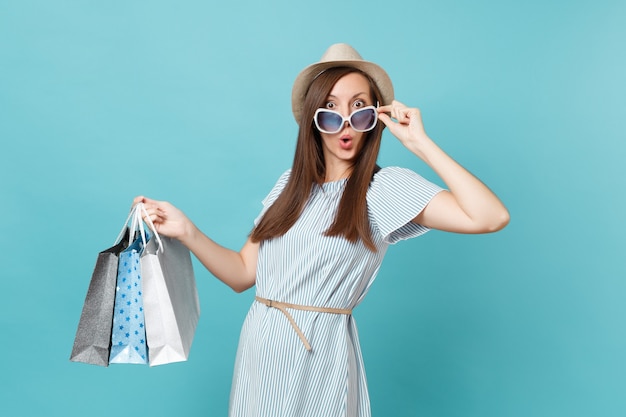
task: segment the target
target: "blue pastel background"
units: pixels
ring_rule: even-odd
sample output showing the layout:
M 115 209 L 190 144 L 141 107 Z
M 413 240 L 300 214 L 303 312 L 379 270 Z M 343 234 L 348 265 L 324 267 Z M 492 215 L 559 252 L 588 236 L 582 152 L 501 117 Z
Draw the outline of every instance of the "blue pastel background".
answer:
M 106 369 L 68 361 L 81 309 L 97 253 L 112 244 L 137 193 L 175 202 L 213 239 L 237 250 L 243 243 L 266 193 L 291 162 L 297 129 L 290 110 L 290 90 L 296 74 L 336 42 L 351 42 L 365 58 L 383 65 L 394 81 L 397 99 L 422 109 L 426 130 L 448 152 L 488 184 L 508 205 L 513 219 L 507 229 L 494 235 L 466 236 L 436 232 L 392 247 L 368 298 L 355 312 L 366 362 L 374 416 L 483 417 L 623 417 L 626 413 L 626 290 L 624 196 L 626 181 L 626 3 L 622 1 L 487 0 L 311 1 L 88 1 L 0 0 L 0 331 L 0 416 L 225 416 L 239 329 L 255 291 L 237 295 L 195 263 L 202 313 L 189 362 L 156 367 L 117 364 Z M 441 184 L 430 170 L 386 132 L 379 164 L 406 166 Z

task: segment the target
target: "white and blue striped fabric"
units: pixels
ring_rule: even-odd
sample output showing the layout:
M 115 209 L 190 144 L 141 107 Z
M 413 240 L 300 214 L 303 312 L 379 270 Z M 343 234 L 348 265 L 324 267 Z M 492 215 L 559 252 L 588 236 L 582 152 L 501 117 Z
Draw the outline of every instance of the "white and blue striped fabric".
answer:
M 377 252 L 371 252 L 359 241 L 353 244 L 342 237 L 328 237 L 323 234 L 333 221 L 346 181 L 342 180 L 315 186 L 300 218 L 285 235 L 260 243 L 256 282 L 256 294 L 266 299 L 309 306 L 352 309 L 362 301 L 376 276 L 389 244 L 425 233 L 428 229 L 410 222 L 441 189 L 408 169 L 390 167 L 381 169 L 374 177 L 367 195 L 369 219 Z M 369 398 L 356 325 L 353 316 L 295 310 L 289 311 L 313 348 L 307 351 L 285 315 L 279 310 L 254 301 L 243 325 L 235 366 L 229 412 L 230 417 L 370 417 Z M 282 191 L 290 176 L 286 171 L 263 202 L 264 208 L 256 223 Z

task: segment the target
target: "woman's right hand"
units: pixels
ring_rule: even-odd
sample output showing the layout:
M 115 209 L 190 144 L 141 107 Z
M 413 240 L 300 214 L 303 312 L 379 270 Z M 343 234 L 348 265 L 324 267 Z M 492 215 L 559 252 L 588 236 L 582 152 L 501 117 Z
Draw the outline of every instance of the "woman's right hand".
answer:
M 160 234 L 183 241 L 191 235 L 195 227 L 184 213 L 168 202 L 153 200 L 143 196 L 139 196 L 134 199 L 133 204 L 143 203 L 149 216 L 157 231 Z

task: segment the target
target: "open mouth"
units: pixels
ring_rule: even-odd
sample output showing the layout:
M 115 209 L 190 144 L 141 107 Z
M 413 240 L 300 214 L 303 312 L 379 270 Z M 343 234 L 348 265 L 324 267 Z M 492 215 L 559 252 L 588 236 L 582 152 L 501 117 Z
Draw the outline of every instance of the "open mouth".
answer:
M 352 138 L 349 136 L 345 136 L 340 138 L 340 142 L 339 142 L 342 149 L 346 150 L 351 148 L 352 144 Z

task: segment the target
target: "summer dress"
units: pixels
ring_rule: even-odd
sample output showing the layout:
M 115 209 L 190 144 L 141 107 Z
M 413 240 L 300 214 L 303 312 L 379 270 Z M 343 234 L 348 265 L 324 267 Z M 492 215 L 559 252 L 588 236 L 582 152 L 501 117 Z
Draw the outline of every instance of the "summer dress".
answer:
M 300 305 L 352 310 L 362 301 L 376 276 L 389 244 L 425 233 L 429 229 L 410 222 L 441 189 L 407 168 L 388 167 L 380 170 L 374 176 L 367 195 L 369 221 L 377 252 L 369 251 L 360 240 L 353 244 L 342 237 L 323 236 L 333 220 L 347 180 L 315 185 L 299 219 L 285 235 L 262 242 L 259 247 L 255 294 L 263 299 Z M 369 397 L 355 320 L 352 315 L 286 309 L 312 348 L 308 351 L 284 311 L 254 301 L 243 324 L 235 366 L 229 411 L 230 417 L 370 417 Z M 256 222 L 273 203 L 286 185 L 290 171 L 286 171 L 279 179 L 263 203 L 264 207 Z

